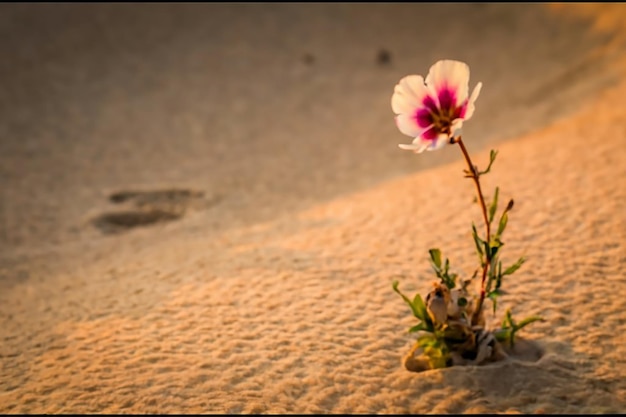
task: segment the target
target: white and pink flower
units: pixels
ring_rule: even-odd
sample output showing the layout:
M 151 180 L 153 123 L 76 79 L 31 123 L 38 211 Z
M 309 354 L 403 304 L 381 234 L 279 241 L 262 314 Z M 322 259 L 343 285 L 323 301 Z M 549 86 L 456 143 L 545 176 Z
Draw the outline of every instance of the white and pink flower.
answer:
M 400 148 L 420 153 L 426 150 L 432 151 L 440 148 L 449 143 L 454 143 L 454 138 L 458 136 L 463 122 L 471 118 L 475 108 L 474 103 L 480 93 L 482 82 L 477 84 L 469 98 L 469 66 L 463 62 L 451 60 L 440 60 L 431 67 L 425 81 L 421 75 L 410 75 L 403 78 L 395 87 L 391 102 L 397 126 L 403 134 L 414 137 L 413 144 L 399 144 Z

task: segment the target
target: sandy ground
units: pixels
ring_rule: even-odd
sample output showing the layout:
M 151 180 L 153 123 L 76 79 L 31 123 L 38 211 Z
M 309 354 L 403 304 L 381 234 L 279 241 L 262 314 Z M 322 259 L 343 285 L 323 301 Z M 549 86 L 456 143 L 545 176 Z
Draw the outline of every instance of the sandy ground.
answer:
M 326 4 L 99 4 L 0 4 L 0 291 L 0 413 L 597 413 L 626 412 L 626 104 L 625 5 L 385 4 Z M 398 150 L 397 144 L 410 140 L 396 130 L 389 102 L 394 85 L 404 74 L 425 74 L 432 63 L 441 58 L 461 59 L 471 65 L 471 83 L 484 82 L 473 120 L 466 124 L 464 139 L 476 163 L 484 166 L 491 147 L 500 152 L 492 173 L 483 179 L 487 195 L 498 184 L 502 197 L 517 201 L 505 236 L 504 259 L 512 262 L 523 254 L 529 261 L 507 281 L 496 322 L 508 306 L 518 318 L 537 313 L 547 319 L 524 330 L 522 335 L 542 348 L 539 360 L 511 359 L 489 365 L 412 373 L 404 369 L 401 361 L 415 338 L 405 332 L 415 319 L 390 285 L 395 278 L 406 293 L 426 292 L 433 278 L 428 265 L 428 248 L 438 246 L 463 276 L 473 273 L 475 257 L 469 225 L 481 221 L 471 182 L 461 177 L 464 163 L 457 147 L 420 155 Z M 378 59 L 382 48 L 389 53 L 390 62 Z

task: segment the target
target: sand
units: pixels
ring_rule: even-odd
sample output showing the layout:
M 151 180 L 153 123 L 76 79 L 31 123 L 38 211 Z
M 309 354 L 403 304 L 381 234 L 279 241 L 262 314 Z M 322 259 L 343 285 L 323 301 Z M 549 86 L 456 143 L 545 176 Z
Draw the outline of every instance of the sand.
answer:
M 2 4 L 0 8 L 0 330 L 0 413 L 617 413 L 626 411 L 626 104 L 625 5 L 469 4 L 327 4 Z M 389 101 L 395 84 L 404 74 L 425 74 L 432 63 L 441 58 L 461 59 L 471 66 L 470 88 L 480 80 L 484 84 L 473 119 L 465 125 L 464 140 L 477 165 L 484 166 L 491 148 L 500 151 L 492 172 L 482 180 L 488 196 L 499 185 L 502 199 L 515 198 L 503 249 L 505 263 L 526 255 L 527 263 L 504 284 L 507 292 L 490 324 L 496 326 L 509 306 L 517 318 L 539 313 L 547 320 L 524 329 L 520 336 L 541 348 L 540 358 L 514 357 L 493 364 L 409 373 L 401 363 L 416 337 L 406 331 L 416 320 L 391 286 L 397 278 L 404 293 L 426 292 L 434 278 L 428 264 L 428 248 L 439 247 L 463 277 L 476 268 L 469 224 L 481 221 L 471 182 L 461 176 L 465 164 L 457 146 L 417 156 L 396 147 L 411 140 L 396 130 Z

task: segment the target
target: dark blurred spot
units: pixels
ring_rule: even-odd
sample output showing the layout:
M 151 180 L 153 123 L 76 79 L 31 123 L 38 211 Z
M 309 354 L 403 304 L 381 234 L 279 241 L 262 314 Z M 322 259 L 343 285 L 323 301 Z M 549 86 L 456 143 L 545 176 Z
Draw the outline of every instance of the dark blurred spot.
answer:
M 108 199 L 115 204 L 124 204 L 131 207 L 125 210 L 104 213 L 92 220 L 93 224 L 104 233 L 115 233 L 124 232 L 139 227 L 154 225 L 175 220 L 182 218 L 189 209 L 206 208 L 214 204 L 218 199 L 206 199 L 202 191 L 186 189 L 173 188 L 160 190 L 144 191 L 123 190 L 110 194 Z
M 461 355 L 464 359 L 471 360 L 472 360 L 476 359 L 477 355 L 477 351 L 470 350 L 466 350 L 462 352 Z
M 377 63 L 380 65 L 387 65 L 391 63 L 391 55 L 389 51 L 383 48 L 378 51 L 377 56 Z
M 314 63 L 315 59 L 315 57 L 311 54 L 307 53 L 302 58 L 304 63 L 308 65 L 312 65 Z
M 138 206 L 144 206 L 152 204 L 167 203 L 184 203 L 189 200 L 203 197 L 203 192 L 184 189 L 165 189 L 167 190 L 143 191 L 122 191 L 114 193 L 109 196 L 110 201 L 117 204 L 131 201 Z
M 144 211 L 146 212 L 136 211 L 131 211 L 112 213 L 106 213 L 94 219 L 93 223 L 97 227 L 104 233 L 115 233 L 125 231 L 137 227 L 150 225 L 179 219 L 182 215 L 165 211 L 156 210 Z

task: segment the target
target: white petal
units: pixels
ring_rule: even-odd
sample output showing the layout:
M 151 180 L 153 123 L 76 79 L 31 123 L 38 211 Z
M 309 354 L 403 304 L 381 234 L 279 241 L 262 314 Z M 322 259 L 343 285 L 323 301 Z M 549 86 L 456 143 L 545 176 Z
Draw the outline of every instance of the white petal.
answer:
M 449 143 L 449 136 L 446 134 L 441 133 L 443 134 L 439 134 L 436 140 L 430 142 L 429 146 L 426 148 L 428 151 L 432 151 L 440 149 Z
M 414 97 L 403 92 L 399 85 L 397 85 L 391 99 L 391 105 L 393 112 L 397 114 L 406 113 L 411 113 L 415 112 L 419 105 Z
M 427 94 L 427 89 L 424 83 L 423 77 L 418 75 L 410 75 L 401 79 L 399 83 L 395 87 L 391 102 L 393 111 L 397 114 L 411 112 L 421 106 L 424 95 Z
M 440 60 L 431 67 L 426 78 L 426 83 L 431 92 L 437 97 L 437 93 L 444 88 L 455 90 L 457 103 L 462 103 L 467 99 L 468 93 L 468 86 L 470 73 L 468 64 L 459 61 L 451 60 Z
M 459 118 L 454 120 L 451 124 L 451 131 L 453 132 L 452 137 L 456 137 L 462 134 L 461 133 L 461 132 L 464 119 Z
M 420 128 L 417 123 L 413 116 L 406 114 L 398 114 L 395 119 L 398 129 L 404 134 L 408 136 L 414 137 L 418 137 L 425 129 Z
M 405 91 L 414 95 L 418 99 L 422 97 L 426 92 L 426 88 L 423 77 L 420 75 L 409 75 L 401 79 L 398 85 Z
M 482 82 L 479 82 L 475 87 L 468 101 L 467 108 L 464 117 L 465 121 L 471 118 L 474 112 L 475 108 L 474 102 L 478 97 L 480 93 L 482 86 Z
M 473 103 L 478 97 L 482 88 L 482 82 L 478 82 L 473 91 L 470 97 L 469 102 Z
M 426 144 L 400 144 L 398 145 L 401 149 L 413 151 L 416 153 L 421 153 L 426 149 L 428 145 Z
M 398 145 L 401 149 L 414 151 L 416 153 L 421 153 L 426 150 L 431 151 L 437 150 L 443 147 L 449 143 L 449 138 L 447 134 L 439 134 L 436 140 L 427 140 L 420 137 L 417 137 L 414 139 L 412 144 L 400 144 Z

